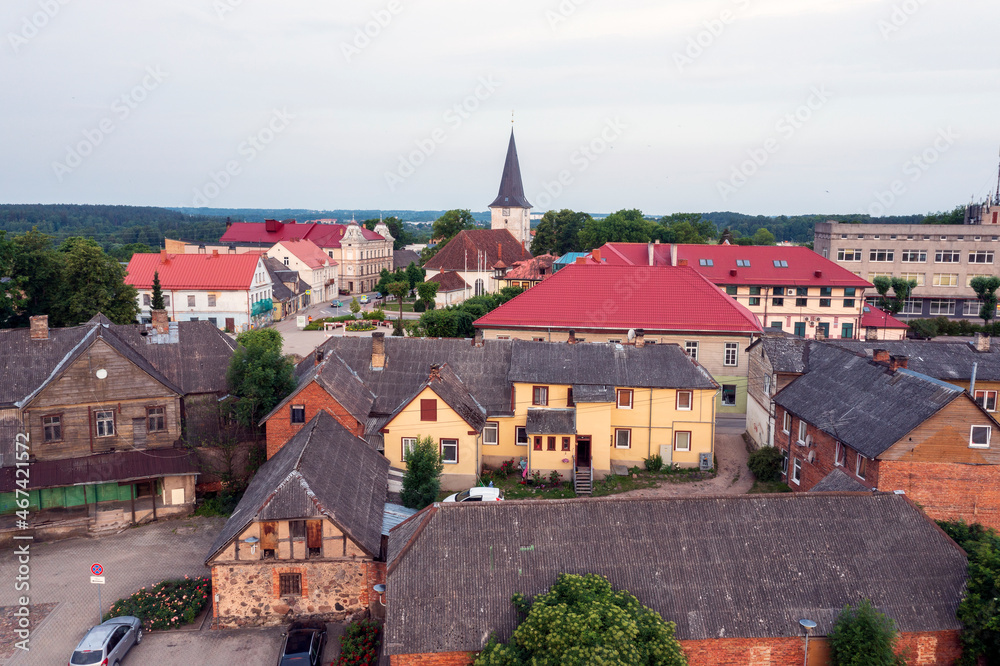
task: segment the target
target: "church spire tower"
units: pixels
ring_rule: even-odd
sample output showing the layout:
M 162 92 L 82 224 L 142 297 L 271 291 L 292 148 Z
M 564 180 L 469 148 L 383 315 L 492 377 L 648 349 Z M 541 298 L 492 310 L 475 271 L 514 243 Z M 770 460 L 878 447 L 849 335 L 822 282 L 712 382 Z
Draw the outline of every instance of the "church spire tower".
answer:
M 492 214 L 491 229 L 506 229 L 512 233 L 516 239 L 529 248 L 531 243 L 530 230 L 530 211 L 532 206 L 525 197 L 514 136 L 512 128 L 498 195 L 489 207 Z

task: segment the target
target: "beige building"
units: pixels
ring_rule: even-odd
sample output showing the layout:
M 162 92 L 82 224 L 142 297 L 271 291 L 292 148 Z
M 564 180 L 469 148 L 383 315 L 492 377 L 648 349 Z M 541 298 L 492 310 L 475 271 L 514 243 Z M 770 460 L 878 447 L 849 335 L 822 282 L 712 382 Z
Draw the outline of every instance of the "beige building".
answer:
M 879 276 L 898 277 L 915 281 L 917 285 L 899 317 L 903 319 L 935 317 L 978 319 L 980 304 L 969 284 L 974 277 L 997 275 L 1000 249 L 1000 224 L 991 222 L 999 218 L 1000 206 L 992 206 L 979 218 L 982 224 L 954 225 L 921 225 L 820 223 L 816 225 L 814 247 L 816 252 L 870 282 Z
M 296 271 L 304 282 L 309 285 L 309 302 L 314 303 L 335 298 L 338 293 L 337 281 L 338 273 L 338 264 L 314 243 L 308 240 L 296 240 L 279 242 L 267 251 L 267 256 L 280 261 L 283 265 Z

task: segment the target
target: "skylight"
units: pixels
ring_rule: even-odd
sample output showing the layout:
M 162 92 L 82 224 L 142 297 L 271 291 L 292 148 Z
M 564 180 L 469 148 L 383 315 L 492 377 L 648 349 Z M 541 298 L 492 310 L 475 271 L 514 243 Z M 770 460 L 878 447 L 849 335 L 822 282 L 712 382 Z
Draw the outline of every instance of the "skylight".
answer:
M 774 267 L 788 268 L 788 264 L 787 261 L 783 260 L 775 260 L 773 261 Z
M 750 260 L 746 259 L 738 259 L 737 258 L 736 263 L 738 267 L 750 267 L 751 265 Z
M 712 259 L 700 259 L 699 262 L 700 266 L 713 266 L 714 264 Z

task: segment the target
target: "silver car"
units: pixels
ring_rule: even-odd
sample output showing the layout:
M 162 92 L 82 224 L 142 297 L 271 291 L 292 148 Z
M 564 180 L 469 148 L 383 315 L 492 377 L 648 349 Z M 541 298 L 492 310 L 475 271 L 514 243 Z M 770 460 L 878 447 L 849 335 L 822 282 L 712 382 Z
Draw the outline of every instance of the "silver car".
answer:
M 92 627 L 76 647 L 69 663 L 70 666 L 118 666 L 132 646 L 140 643 L 142 638 L 141 620 L 132 616 L 123 616 L 110 619 L 97 626 Z

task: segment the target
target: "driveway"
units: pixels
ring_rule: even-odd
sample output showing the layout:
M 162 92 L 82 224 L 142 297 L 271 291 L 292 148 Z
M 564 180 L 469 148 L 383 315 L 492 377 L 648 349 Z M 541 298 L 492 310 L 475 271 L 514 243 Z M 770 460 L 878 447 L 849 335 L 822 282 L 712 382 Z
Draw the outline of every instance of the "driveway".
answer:
M 50 543 L 31 543 L 30 548 L 30 597 L 34 615 L 29 653 L 14 649 L 8 632 L 11 609 L 21 592 L 15 592 L 13 585 L 17 564 L 8 553 L 0 561 L 0 603 L 7 617 L 0 619 L 0 663 L 18 666 L 65 664 L 86 629 L 99 622 L 97 586 L 90 582 L 90 566 L 95 563 L 103 565 L 106 582 L 101 591 L 101 602 L 105 610 L 118 599 L 167 578 L 204 576 L 210 573 L 203 563 L 212 541 L 225 522 L 220 518 L 189 518 L 164 521 L 126 530 L 119 534 L 97 538 L 85 537 Z M 276 663 L 282 627 L 225 631 L 210 630 L 210 616 L 202 630 L 145 633 L 142 643 L 131 650 L 122 666 L 148 664 L 159 666 L 201 664 L 236 664 L 252 666 Z M 327 647 L 326 656 L 331 658 L 337 647 Z M 339 629 L 331 624 L 331 636 Z

